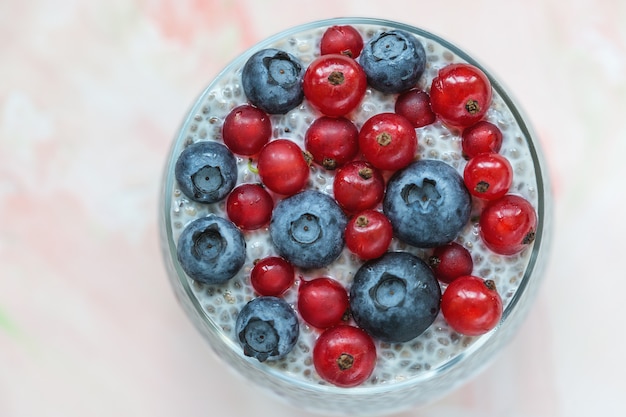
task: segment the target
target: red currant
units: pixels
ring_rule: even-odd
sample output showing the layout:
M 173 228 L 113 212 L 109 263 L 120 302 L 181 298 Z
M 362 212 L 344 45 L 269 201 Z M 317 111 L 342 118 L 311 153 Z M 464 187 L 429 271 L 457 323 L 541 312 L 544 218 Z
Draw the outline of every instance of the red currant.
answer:
M 253 230 L 264 226 L 269 223 L 274 205 L 272 198 L 266 190 L 259 184 L 241 184 L 232 190 L 227 198 L 226 205 L 227 214 L 230 220 L 236 225 L 242 229 L 247 230 Z
M 348 163 L 338 170 L 335 176 L 333 184 L 333 191 L 335 199 L 345 212 L 350 213 L 354 213 L 373 208 L 381 202 L 384 194 L 385 186 L 384 180 L 381 173 L 370 164 L 365 161 L 357 160 Z
M 272 256 L 257 261 L 252 268 L 250 278 L 251 284 L 258 294 L 264 296 L 280 296 L 294 283 L 295 277 L 294 267 L 286 260 L 280 257 Z
M 502 316 L 503 307 L 501 298 L 497 291 L 494 281 L 470 275 L 466 275 L 457 278 L 449 284 L 442 294 L 441 304 L 440 308 L 444 318 L 453 330 L 459 333 L 470 336 L 476 336 L 484 334 L 496 327 Z
M 268 189 L 282 195 L 291 195 L 303 189 L 308 182 L 310 170 L 306 159 L 302 151 L 298 145 L 291 141 L 286 139 L 277 139 L 266 144 L 259 154 L 257 168 L 262 181 Z
M 345 242 L 348 249 L 360 258 L 365 260 L 377 258 L 383 255 L 388 249 L 393 237 L 393 231 L 391 223 L 385 215 L 379 211 L 370 209 L 362 212 L 352 217 L 346 226 L 345 237 Z
M 466 186 L 471 194 L 476 197 L 487 200 L 493 200 L 504 196 L 508 191 L 512 183 L 513 175 L 513 168 L 507 159 L 502 155 L 495 153 L 481 153 L 470 159 L 466 165 L 464 171 L 464 181 Z
M 361 34 L 354 27 L 347 25 L 335 25 L 328 28 L 324 33 L 320 42 L 320 51 L 322 55 L 331 54 L 341 54 L 349 57 L 355 59 L 359 56 L 363 46 L 363 40 Z
M 325 115 L 334 117 L 346 115 L 354 109 L 361 101 L 365 94 L 367 83 L 366 74 L 356 61 L 344 55 L 334 54 L 320 56 L 309 65 L 303 77 L 303 91 L 305 96 L 313 106 Z
M 492 95 L 491 83 L 483 71 L 473 65 L 462 63 L 448 65 L 439 70 L 438 75 L 433 79 L 430 92 L 431 104 L 432 109 L 444 123 L 456 127 L 463 128 L 473 125 L 484 117 L 491 103 Z
M 501 130 L 495 125 L 485 120 L 482 120 L 477 123 L 464 129 L 462 133 L 462 147 L 465 157 L 469 159 L 481 153 L 498 153 L 500 150 L 502 145 L 503 137 Z
M 312 156 L 314 161 L 326 169 L 331 170 L 338 168 L 354 158 L 358 151 L 358 128 L 349 120 L 343 117 L 333 118 L 335 117 L 322 116 L 314 121 L 307 130 L 305 134 L 305 148 Z
M 450 242 L 448 244 L 435 248 L 428 260 L 436 278 L 443 283 L 449 283 L 460 276 L 472 274 L 473 268 L 473 260 L 469 251 L 461 245 L 455 242 Z
M 317 372 L 323 380 L 340 387 L 355 387 L 368 379 L 374 370 L 377 355 L 376 348 L 372 338 L 366 332 L 359 328 L 347 325 L 339 325 L 325 330 L 316 341 L 313 351 L 313 363 Z
M 245 104 L 234 108 L 226 117 L 222 129 L 222 135 L 224 143 L 232 152 L 242 155 L 253 155 L 259 152 L 264 145 L 269 141 L 272 133 L 272 126 L 269 116 L 262 110 L 250 105 Z
M 361 151 L 366 159 L 375 167 L 384 170 L 398 170 L 405 167 L 415 159 L 418 141 L 415 129 L 411 123 L 403 116 L 393 113 L 380 113 L 373 116 L 365 122 L 360 131 L 359 136 L 359 144 Z
M 520 252 L 534 241 L 537 227 L 537 215 L 531 204 L 525 198 L 511 194 L 507 194 L 499 199 L 489 202 L 482 211 L 479 222 L 481 238 L 488 248 L 499 254 L 510 255 Z
M 423 91 L 416 89 L 412 89 L 399 95 L 395 103 L 395 112 L 407 118 L 412 123 L 413 127 L 418 128 L 431 124 L 436 120 L 436 116 L 431 108 L 429 94 Z
M 341 283 L 331 278 L 325 277 L 321 277 L 309 281 L 301 280 L 300 286 L 298 294 L 297 308 L 302 318 L 311 325 L 317 328 L 324 329 L 340 323 L 349 307 L 348 293 Z

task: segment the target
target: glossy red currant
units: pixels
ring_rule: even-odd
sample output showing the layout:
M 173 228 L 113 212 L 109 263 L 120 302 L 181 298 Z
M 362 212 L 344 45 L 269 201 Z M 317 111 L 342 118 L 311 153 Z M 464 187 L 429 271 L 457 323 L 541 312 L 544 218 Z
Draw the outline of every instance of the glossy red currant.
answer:
M 501 298 L 493 280 L 487 280 L 471 275 L 466 275 L 457 278 L 450 283 L 443 292 L 440 307 L 444 318 L 452 329 L 459 333 L 470 336 L 478 336 L 486 333 L 497 326 L 502 316 L 503 307 Z
M 269 223 L 274 205 L 273 200 L 269 193 L 260 184 L 241 184 L 233 189 L 227 198 L 226 203 L 226 207 L 227 215 L 232 222 L 240 228 L 246 230 L 253 230 L 264 226 Z
M 499 199 L 489 202 L 484 208 L 479 218 L 480 236 L 487 247 L 498 254 L 511 255 L 519 252 L 533 243 L 537 228 L 537 215 L 533 207 L 527 200 L 520 196 L 512 194 L 508 194 Z
M 270 190 L 283 195 L 292 195 L 303 189 L 306 185 L 309 179 L 310 169 L 307 161 L 301 148 L 293 142 L 287 139 L 277 139 L 266 144 L 259 153 L 257 165 L 258 172 L 264 185 Z
M 363 47 L 363 40 L 359 31 L 352 26 L 348 25 L 335 25 L 328 28 L 324 33 L 320 42 L 320 52 L 322 55 L 331 54 L 341 54 L 354 59 L 360 55 Z
M 475 124 L 464 129 L 462 133 L 462 149 L 466 158 L 471 158 L 481 153 L 498 153 L 500 150 L 502 145 L 503 137 L 501 130 L 495 125 L 485 120 L 481 120 Z
M 411 123 L 403 116 L 393 113 L 380 113 L 373 116 L 366 121 L 359 132 L 359 147 L 364 157 L 375 167 L 382 170 L 398 170 L 405 167 L 415 159 L 417 150 L 418 141 L 415 129 Z
M 383 255 L 388 249 L 393 237 L 393 231 L 391 223 L 388 219 L 382 212 L 370 209 L 359 213 L 353 216 L 349 221 L 346 227 L 345 236 L 345 243 L 349 250 L 360 258 L 366 260 L 377 258 Z
M 436 278 L 443 283 L 449 283 L 460 276 L 472 274 L 473 268 L 473 260 L 469 251 L 457 242 L 451 242 L 445 245 L 434 248 L 432 255 L 428 258 L 428 262 L 431 267 Z
M 322 379 L 334 385 L 341 387 L 353 387 L 359 385 L 367 380 L 373 372 L 377 359 L 376 347 L 372 338 L 366 332 L 359 328 L 347 325 L 338 325 L 324 331 L 316 341 L 313 351 L 313 363 L 317 372 Z
M 261 149 L 270 139 L 272 132 L 272 127 L 270 118 L 264 111 L 251 105 L 245 104 L 234 108 L 226 117 L 222 128 L 222 137 L 225 145 L 233 152 L 237 154 L 250 156 L 258 153 Z
M 292 286 L 295 280 L 295 274 L 294 267 L 286 260 L 280 257 L 270 256 L 256 261 L 251 271 L 250 280 L 252 286 L 259 295 L 266 296 L 279 296 Z
M 303 319 L 309 324 L 320 329 L 324 329 L 340 323 L 349 307 L 349 302 L 347 290 L 337 281 L 328 277 L 321 277 L 307 281 L 301 280 L 298 292 L 297 309 Z
M 331 54 L 320 56 L 311 63 L 304 74 L 302 87 L 305 96 L 312 105 L 325 115 L 334 117 L 346 115 L 356 108 L 365 95 L 367 84 L 366 74 L 356 61 L 344 55 L 336 54 Z
M 458 63 L 448 65 L 439 70 L 438 75 L 433 79 L 430 92 L 431 108 L 443 122 L 454 127 L 463 128 L 473 125 L 483 118 L 491 104 L 492 94 L 491 84 L 487 76 L 478 67 L 464 63 Z
M 335 117 L 322 116 L 314 121 L 309 127 L 305 134 L 305 148 L 312 156 L 314 161 L 326 169 L 331 170 L 338 168 L 354 158 L 358 152 L 358 129 L 351 121 L 343 117 L 333 118 Z
M 471 194 L 476 197 L 486 200 L 493 200 L 504 196 L 508 191 L 512 183 L 513 177 L 513 169 L 506 157 L 496 153 L 482 153 L 471 158 L 465 166 L 463 175 L 465 184 Z
M 436 116 L 431 108 L 430 101 L 430 96 L 424 91 L 417 89 L 412 89 L 399 95 L 396 100 L 395 105 L 395 112 L 407 118 L 412 123 L 413 127 L 418 128 L 431 124 L 436 120 Z
M 382 201 L 385 189 L 385 183 L 382 174 L 368 162 L 360 160 L 356 160 L 348 163 L 338 170 L 335 176 L 333 184 L 333 192 L 335 199 L 345 212 L 350 213 L 356 213 L 367 209 L 374 208 Z

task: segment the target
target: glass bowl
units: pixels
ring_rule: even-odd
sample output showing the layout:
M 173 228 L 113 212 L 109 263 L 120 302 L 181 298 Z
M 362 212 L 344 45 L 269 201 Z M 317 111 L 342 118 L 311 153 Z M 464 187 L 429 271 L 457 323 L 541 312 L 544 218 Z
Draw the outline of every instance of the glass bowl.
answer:
M 523 114 L 503 87 L 483 66 L 451 43 L 426 31 L 402 23 L 370 18 L 336 18 L 298 26 L 266 39 L 242 54 L 227 66 L 205 89 L 187 114 L 170 150 L 163 180 L 159 214 L 162 250 L 170 282 L 180 304 L 190 319 L 220 358 L 245 378 L 285 401 L 300 408 L 325 414 L 363 415 L 381 415 L 429 403 L 452 391 L 486 366 L 514 335 L 530 308 L 540 283 L 548 252 L 551 201 L 543 158 L 536 138 Z M 246 232 L 247 256 L 244 266 L 236 276 L 223 285 L 203 285 L 187 277 L 177 259 L 177 239 L 186 224 L 209 213 L 225 214 L 225 203 L 203 204 L 194 202 L 182 195 L 175 178 L 174 169 L 178 156 L 186 146 L 194 142 L 220 140 L 223 120 L 231 109 L 247 101 L 241 85 L 241 69 L 249 57 L 258 50 L 271 47 L 282 49 L 299 57 L 305 67 L 319 54 L 319 41 L 324 30 L 332 25 L 352 25 L 359 30 L 365 42 L 382 30 L 401 29 L 414 35 L 422 42 L 427 53 L 426 68 L 417 86 L 427 91 L 433 78 L 442 66 L 455 62 L 466 62 L 481 68 L 492 82 L 493 104 L 485 117 L 503 130 L 504 140 L 501 152 L 510 160 L 515 172 L 511 191 L 528 199 L 536 209 L 538 221 L 534 243 L 518 255 L 502 256 L 490 253 L 481 242 L 475 218 L 471 220 L 456 240 L 472 251 L 474 274 L 494 280 L 503 300 L 503 316 L 498 326 L 484 335 L 471 337 L 453 332 L 441 316 L 420 336 L 406 343 L 377 343 L 378 362 L 372 376 L 365 382 L 353 388 L 340 388 L 324 381 L 316 374 L 311 358 L 312 346 L 319 332 L 300 320 L 300 336 L 294 350 L 283 359 L 261 362 L 244 354 L 234 335 L 234 324 L 238 313 L 245 303 L 256 296 L 248 281 L 254 260 L 275 254 L 265 228 L 257 232 Z M 419 157 L 444 160 L 461 172 L 466 161 L 461 152 L 460 133 L 438 122 L 418 129 Z M 271 115 L 273 139 L 288 137 L 303 147 L 303 133 L 317 115 L 305 100 L 303 104 L 283 115 Z M 386 95 L 368 87 L 365 98 L 357 109 L 349 115 L 359 128 L 367 118 L 378 112 L 393 111 L 394 95 Z M 297 274 L 307 278 L 331 274 L 348 288 L 353 274 L 361 261 L 345 249 L 338 261 L 343 267 L 336 269 L 298 270 Z M 310 186 L 332 195 L 332 172 L 312 164 Z M 237 155 L 239 182 L 259 182 L 253 159 Z M 414 248 L 394 239 L 391 249 L 410 252 L 426 259 L 430 250 Z M 294 308 L 298 285 L 297 281 L 283 296 Z

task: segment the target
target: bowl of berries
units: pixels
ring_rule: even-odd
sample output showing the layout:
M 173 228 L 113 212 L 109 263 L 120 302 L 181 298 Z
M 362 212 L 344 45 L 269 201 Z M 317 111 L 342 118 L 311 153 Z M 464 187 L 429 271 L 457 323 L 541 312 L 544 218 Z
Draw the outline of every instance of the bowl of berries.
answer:
M 384 414 L 429 403 L 454 389 L 485 367 L 515 333 L 532 304 L 547 257 L 550 219 L 550 200 L 543 157 L 529 124 L 502 85 L 472 57 L 438 36 L 406 24 L 370 18 L 336 18 L 295 27 L 264 40 L 232 61 L 205 89 L 185 117 L 168 157 L 162 186 L 160 224 L 162 248 L 170 282 L 183 309 L 220 358 L 239 373 L 289 403 L 325 414 L 364 415 Z

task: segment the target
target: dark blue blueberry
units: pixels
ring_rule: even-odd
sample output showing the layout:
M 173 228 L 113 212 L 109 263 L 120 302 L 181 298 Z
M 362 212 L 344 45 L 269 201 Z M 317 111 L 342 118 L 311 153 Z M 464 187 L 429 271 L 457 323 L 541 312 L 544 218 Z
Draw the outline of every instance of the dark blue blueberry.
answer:
M 270 224 L 270 233 L 273 243 L 279 254 L 287 259 L 295 265 L 304 268 L 319 268 L 330 264 L 339 256 L 344 246 L 344 232 L 347 222 L 346 216 L 333 198 L 321 192 L 313 190 L 306 190 L 280 201 L 275 207 Z
M 252 55 L 247 61 L 242 70 L 242 83 L 244 91 L 248 99 L 252 104 L 270 114 L 284 114 L 299 105 L 303 100 L 302 78 L 304 73 L 303 68 L 299 60 L 289 53 L 276 49 L 271 48 L 261 50 Z
M 402 170 L 396 172 L 388 182 L 383 204 L 383 210 L 392 224 L 395 236 L 405 242 L 417 247 L 433 247 L 440 246 L 455 239 L 461 230 L 465 227 L 469 220 L 471 209 L 471 198 L 462 178 L 454 168 L 443 161 L 433 160 L 419 160 L 411 164 Z
M 350 306 L 353 317 L 357 325 L 378 339 L 387 342 L 404 342 L 415 338 L 427 329 L 435 320 L 440 308 L 441 289 L 431 269 L 425 262 L 413 255 L 405 252 L 389 252 L 381 257 L 364 263 L 356 273 L 350 289 Z
M 366 73 L 369 85 L 378 90 L 385 93 L 398 93 L 414 87 L 423 73 L 425 67 L 426 55 L 423 45 L 416 37 L 402 30 L 392 30 L 381 33 L 370 40 L 365 46 L 359 58 L 359 62 Z
M 212 141 L 201 141 L 190 145 L 182 151 L 175 165 L 175 177 L 182 192 L 192 200 L 203 203 L 213 203 L 221 200 L 226 197 L 235 186 L 238 174 L 236 158 L 226 146 L 220 143 Z
M 237 317 L 235 330 L 238 339 L 243 349 L 244 354 L 255 358 L 262 362 L 268 359 L 280 359 L 292 350 L 299 336 L 299 326 L 297 316 L 294 310 L 287 302 L 280 298 L 269 296 L 262 296 L 253 299 L 244 306 Z
M 230 221 L 213 214 L 199 218 L 188 224 L 179 237 L 177 249 L 177 255 L 180 265 L 189 277 L 200 282 L 210 284 L 216 284 L 224 282 L 233 277 L 242 267 L 246 258 L 245 242 L 242 232 Z

